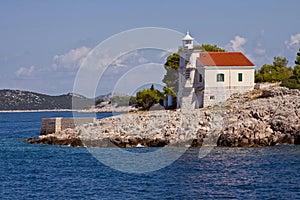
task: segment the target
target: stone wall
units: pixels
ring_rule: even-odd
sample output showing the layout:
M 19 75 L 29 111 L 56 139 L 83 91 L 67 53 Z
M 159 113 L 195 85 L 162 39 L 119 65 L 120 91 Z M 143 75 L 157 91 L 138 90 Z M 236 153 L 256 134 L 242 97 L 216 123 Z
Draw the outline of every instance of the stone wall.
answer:
M 94 118 L 43 118 L 42 121 L 41 131 L 40 133 L 41 135 L 45 135 L 61 131 L 65 130 L 69 128 L 73 129 L 77 126 L 79 126 L 81 125 L 95 122 L 97 120 Z
M 253 90 L 253 87 L 251 86 L 237 86 L 233 87 L 227 87 L 219 88 L 215 87 L 205 88 L 204 92 L 203 103 L 203 107 L 212 106 L 213 106 L 222 102 L 226 101 L 232 94 L 239 93 L 244 93 Z

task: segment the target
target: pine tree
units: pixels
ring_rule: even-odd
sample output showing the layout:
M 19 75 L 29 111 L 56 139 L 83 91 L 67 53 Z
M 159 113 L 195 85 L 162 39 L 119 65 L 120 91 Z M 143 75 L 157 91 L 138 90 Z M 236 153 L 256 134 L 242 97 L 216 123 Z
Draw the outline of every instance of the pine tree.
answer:
M 300 65 L 300 47 L 296 57 L 295 63 L 296 65 Z

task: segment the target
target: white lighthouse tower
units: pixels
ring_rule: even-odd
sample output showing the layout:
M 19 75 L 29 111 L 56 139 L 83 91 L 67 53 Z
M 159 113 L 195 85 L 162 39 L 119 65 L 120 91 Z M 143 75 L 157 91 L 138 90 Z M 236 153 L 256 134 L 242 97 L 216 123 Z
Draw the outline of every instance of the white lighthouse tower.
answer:
M 196 67 L 196 60 L 198 56 L 199 58 L 199 52 L 202 50 L 195 50 L 194 47 L 194 38 L 187 32 L 185 36 L 182 39 L 182 46 L 179 50 L 180 60 L 180 65 L 178 70 L 179 74 L 179 81 L 178 79 L 179 84 L 177 98 L 177 107 L 185 110 L 189 110 L 194 109 L 199 107 L 196 94 L 196 87 L 199 80 L 198 81 L 199 74 Z

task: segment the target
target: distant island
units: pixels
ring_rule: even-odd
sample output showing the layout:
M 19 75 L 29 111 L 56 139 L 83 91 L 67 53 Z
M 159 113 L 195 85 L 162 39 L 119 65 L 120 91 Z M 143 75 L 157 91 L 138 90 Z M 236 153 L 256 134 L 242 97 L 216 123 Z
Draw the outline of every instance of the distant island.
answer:
M 0 91 L 0 110 L 3 111 L 26 110 L 49 110 L 70 109 L 83 109 L 89 106 L 94 106 L 95 104 L 94 99 L 90 99 L 81 95 L 77 94 L 71 93 L 55 96 L 43 94 L 28 91 L 14 90 L 4 89 Z M 74 108 L 72 106 L 72 101 L 76 101 L 76 107 Z

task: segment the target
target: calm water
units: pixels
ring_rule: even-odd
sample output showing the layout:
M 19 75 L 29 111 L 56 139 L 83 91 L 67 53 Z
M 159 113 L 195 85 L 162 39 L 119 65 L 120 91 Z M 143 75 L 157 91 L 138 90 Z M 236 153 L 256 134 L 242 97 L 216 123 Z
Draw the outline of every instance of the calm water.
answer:
M 178 160 L 171 165 L 158 171 L 145 174 L 127 174 L 112 169 L 98 162 L 85 148 L 60 146 L 34 145 L 22 142 L 25 138 L 38 136 L 41 124 L 41 117 L 71 117 L 71 112 L 42 112 L 40 113 L 0 113 L 0 156 L 1 160 L 0 169 L 0 199 L 202 199 L 232 199 L 300 199 L 300 146 L 284 146 L 261 148 L 216 148 L 205 158 L 199 160 L 197 149 L 192 149 L 187 152 Z M 108 116 L 100 113 L 99 118 Z

